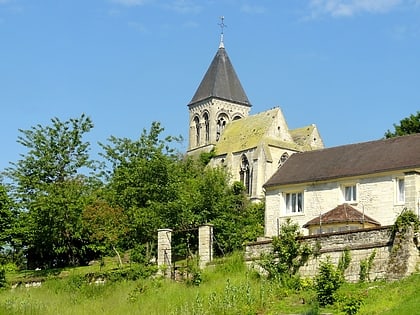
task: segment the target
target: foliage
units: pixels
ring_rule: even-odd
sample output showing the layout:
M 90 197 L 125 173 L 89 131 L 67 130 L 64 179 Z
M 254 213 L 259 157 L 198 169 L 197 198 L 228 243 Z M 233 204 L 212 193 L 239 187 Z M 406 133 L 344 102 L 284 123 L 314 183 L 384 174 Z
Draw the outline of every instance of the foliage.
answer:
M 82 214 L 84 228 L 86 229 L 92 243 L 89 246 L 94 250 L 98 250 L 101 254 L 105 254 L 107 250 L 112 249 L 116 254 L 119 260 L 119 264 L 122 265 L 121 257 L 117 249 L 119 243 L 121 239 L 125 234 L 127 230 L 126 227 L 128 223 L 126 216 L 121 207 L 111 207 L 106 201 L 100 200 L 96 200 L 85 208 Z
M 339 259 L 338 267 L 338 271 L 339 269 L 343 275 L 349 266 L 351 261 L 351 259 L 350 250 L 347 248 L 346 247 Z
M 11 206 L 11 201 L 8 195 L 7 196 L 6 188 L 2 185 L 0 185 L 0 247 L 2 246 L 9 241 L 10 230 L 12 227 L 13 216 Z
M 345 297 L 342 302 L 343 306 L 342 305 L 342 309 L 346 315 L 353 315 L 357 314 L 361 307 L 364 303 L 363 298 L 360 296 L 348 296 L 350 297 Z
M 0 289 L 3 288 L 7 287 L 8 284 L 6 278 L 6 271 L 4 267 L 5 266 L 0 266 Z
M 84 245 L 85 241 L 82 234 L 80 215 L 89 198 L 91 191 L 98 182 L 82 174 L 83 171 L 95 168 L 95 163 L 88 158 L 89 142 L 83 142 L 83 135 L 90 131 L 93 126 L 92 121 L 83 114 L 78 118 L 73 118 L 62 123 L 57 117 L 51 120 L 52 126 L 45 126 L 37 125 L 28 130 L 19 130 L 21 134 L 17 141 L 27 149 L 20 160 L 6 170 L 6 174 L 12 181 L 12 193 L 21 210 L 21 234 L 23 238 L 22 245 L 28 247 L 28 264 L 57 265 L 77 264 L 84 260 L 85 253 Z
M 199 155 L 199 159 L 203 166 L 204 166 L 208 165 L 212 158 L 216 156 L 216 154 L 214 148 L 209 152 L 204 152 Z
M 88 314 L 92 315 L 123 314 L 198 314 L 202 315 L 217 314 L 338 314 L 355 314 L 359 301 L 363 301 L 357 314 L 391 315 L 396 314 L 418 314 L 420 274 L 415 274 L 403 280 L 390 282 L 378 281 L 373 285 L 365 283 L 347 283 L 339 289 L 340 297 L 338 303 L 320 308 L 316 302 L 315 292 L 310 289 L 297 292 L 285 291 L 278 282 L 267 281 L 264 277 L 254 277 L 250 271 L 243 267 L 243 256 L 241 263 L 240 255 L 235 253 L 234 257 L 225 257 L 222 261 L 216 260 L 216 268 L 209 268 L 202 271 L 202 281 L 200 286 L 191 286 L 183 282 L 176 282 L 161 278 L 143 276 L 131 281 L 127 280 L 108 281 L 99 285 L 89 284 L 88 277 L 81 272 L 86 269 L 91 270 L 91 266 L 66 269 L 67 276 L 60 278 L 47 277 L 41 287 L 31 289 L 21 288 L 0 291 L 0 314 L 16 315 L 21 314 L 45 315 L 54 314 L 67 315 Z M 226 268 L 222 265 L 226 262 Z
M 274 237 L 272 242 L 273 248 L 273 252 L 267 255 L 262 257 L 261 267 L 267 271 L 269 278 L 286 279 L 296 275 L 300 267 L 306 263 L 312 254 L 313 251 L 308 244 L 299 241 L 296 237 L 300 236 L 299 224 L 292 222 L 289 217 L 283 224 L 281 224 L 278 237 Z
M 385 133 L 385 137 L 388 138 L 406 135 L 411 134 L 420 133 L 420 112 L 419 110 L 416 114 L 412 114 L 408 117 L 401 120 L 399 124 L 395 124 L 393 125 L 395 130 L 392 132 L 389 130 Z
M 409 210 L 405 208 L 398 216 L 394 224 L 392 229 L 392 233 L 395 234 L 396 232 L 400 232 L 405 233 L 409 227 L 413 227 L 415 231 L 419 231 L 420 223 L 420 221 L 417 215 L 411 210 Z
M 360 266 L 359 279 L 362 283 L 363 282 L 367 280 L 370 281 L 370 279 L 369 274 L 373 265 L 373 262 L 376 255 L 376 251 L 374 250 L 367 258 L 360 261 Z
M 317 293 L 317 298 L 320 306 L 324 306 L 333 304 L 337 299 L 336 292 L 344 282 L 343 276 L 341 271 L 336 267 L 332 263 L 329 256 L 327 259 L 320 262 L 319 272 L 315 279 L 315 289 Z

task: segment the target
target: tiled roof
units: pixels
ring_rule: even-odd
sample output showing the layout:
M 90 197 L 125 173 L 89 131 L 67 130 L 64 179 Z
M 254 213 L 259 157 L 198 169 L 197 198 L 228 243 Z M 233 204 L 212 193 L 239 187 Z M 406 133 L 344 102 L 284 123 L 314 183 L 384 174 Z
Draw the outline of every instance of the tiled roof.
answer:
M 219 47 L 219 48 L 214 58 L 202 80 L 197 90 L 189 104 L 190 105 L 209 98 L 213 97 L 249 106 L 251 105 L 247 97 L 224 47 Z
M 346 223 L 356 222 L 361 223 L 365 222 L 366 223 L 370 223 L 375 225 L 380 226 L 380 223 L 374 219 L 366 215 L 347 204 L 342 204 L 318 217 L 315 218 L 306 223 L 303 227 L 306 228 L 310 226 L 318 225 L 323 224 Z
M 340 146 L 329 148 L 292 154 L 289 158 L 266 183 L 264 187 L 313 182 L 333 179 L 372 174 L 389 171 L 401 170 L 404 171 L 420 171 L 420 133 L 387 139 Z

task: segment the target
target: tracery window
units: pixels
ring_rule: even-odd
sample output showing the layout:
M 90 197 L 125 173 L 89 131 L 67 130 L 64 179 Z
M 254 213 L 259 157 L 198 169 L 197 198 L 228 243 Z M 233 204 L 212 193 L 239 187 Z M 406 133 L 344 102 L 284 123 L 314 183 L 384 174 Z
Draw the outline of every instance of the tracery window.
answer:
M 218 141 L 222 132 L 226 126 L 228 119 L 227 115 L 223 114 L 220 114 L 217 120 L 216 141 Z

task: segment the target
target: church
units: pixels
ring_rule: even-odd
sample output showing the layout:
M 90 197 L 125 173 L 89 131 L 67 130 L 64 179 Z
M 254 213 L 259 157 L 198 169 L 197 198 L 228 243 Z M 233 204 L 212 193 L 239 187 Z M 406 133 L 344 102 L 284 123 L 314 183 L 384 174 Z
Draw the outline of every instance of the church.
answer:
M 230 174 L 232 182 L 239 181 L 244 184 L 247 194 L 251 201 L 257 202 L 264 199 L 263 185 L 293 153 L 315 150 L 325 147 L 315 124 L 290 130 L 281 109 L 277 107 L 255 114 L 250 114 L 252 105 L 246 94 L 230 60 L 225 48 L 222 31 L 220 42 L 217 52 L 196 91 L 188 105 L 189 115 L 189 141 L 187 155 L 197 155 L 210 152 L 214 154 L 209 164 L 214 167 L 221 166 L 226 168 Z

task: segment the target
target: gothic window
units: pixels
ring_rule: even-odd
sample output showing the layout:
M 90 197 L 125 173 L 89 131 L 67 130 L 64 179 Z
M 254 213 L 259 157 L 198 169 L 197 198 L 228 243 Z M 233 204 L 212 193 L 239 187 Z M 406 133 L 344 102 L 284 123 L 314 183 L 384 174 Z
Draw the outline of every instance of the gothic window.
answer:
M 243 154 L 241 159 L 240 174 L 240 179 L 241 183 L 245 186 L 246 190 L 246 192 L 249 196 L 251 193 L 251 175 L 250 166 L 247 157 L 244 155 Z
M 203 118 L 204 118 L 205 128 L 205 143 L 207 144 L 209 142 L 210 136 L 210 131 L 209 118 L 208 113 L 204 113 Z
M 200 127 L 199 118 L 196 116 L 194 119 L 195 129 L 196 143 L 197 147 L 200 143 Z
M 217 142 L 220 138 L 220 136 L 226 125 L 228 121 L 228 119 L 227 115 L 223 114 L 222 114 L 218 117 L 217 122 L 216 140 Z
M 241 119 L 242 117 L 238 115 L 237 115 L 233 117 L 233 121 Z
M 285 154 L 284 152 L 280 158 L 278 165 L 279 167 L 282 166 L 289 157 L 289 155 L 286 151 Z

